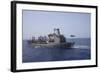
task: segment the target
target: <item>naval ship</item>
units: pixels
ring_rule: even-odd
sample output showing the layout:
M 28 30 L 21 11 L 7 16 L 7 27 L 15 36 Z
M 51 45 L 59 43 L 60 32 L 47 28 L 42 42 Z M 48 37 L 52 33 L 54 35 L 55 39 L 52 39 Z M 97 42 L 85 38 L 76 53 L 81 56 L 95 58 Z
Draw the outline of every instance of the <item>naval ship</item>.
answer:
M 38 39 L 34 39 L 36 38 L 34 37 L 33 36 L 31 40 L 28 40 L 28 43 L 32 45 L 32 47 L 37 48 L 72 48 L 73 47 L 75 43 L 73 42 L 67 42 L 65 36 L 64 35 L 60 33 L 60 29 L 59 28 L 55 28 L 57 29 L 54 29 L 54 33 L 49 34 L 46 36 L 39 36 Z

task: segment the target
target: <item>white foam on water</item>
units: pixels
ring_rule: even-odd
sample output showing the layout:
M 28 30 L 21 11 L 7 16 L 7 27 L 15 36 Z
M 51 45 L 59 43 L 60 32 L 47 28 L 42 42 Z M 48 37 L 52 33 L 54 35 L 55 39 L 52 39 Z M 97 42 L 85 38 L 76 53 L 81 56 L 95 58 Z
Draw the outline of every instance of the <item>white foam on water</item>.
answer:
M 90 47 L 91 46 L 81 45 L 77 45 L 73 46 L 73 48 L 84 49 L 89 49 Z

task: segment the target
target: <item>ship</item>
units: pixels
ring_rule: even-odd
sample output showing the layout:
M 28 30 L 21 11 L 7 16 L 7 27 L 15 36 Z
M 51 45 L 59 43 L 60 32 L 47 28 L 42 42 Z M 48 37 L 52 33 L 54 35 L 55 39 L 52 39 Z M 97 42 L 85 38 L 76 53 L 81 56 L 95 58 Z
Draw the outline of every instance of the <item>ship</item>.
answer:
M 28 40 L 29 45 L 30 44 L 35 48 L 72 48 L 73 47 L 75 43 L 73 42 L 69 42 L 67 41 L 65 36 L 64 35 L 60 33 L 60 29 L 58 28 L 54 28 L 54 32 L 49 34 L 46 36 L 39 36 L 38 39 L 34 39 L 36 38 L 34 37 L 33 36 L 31 40 Z

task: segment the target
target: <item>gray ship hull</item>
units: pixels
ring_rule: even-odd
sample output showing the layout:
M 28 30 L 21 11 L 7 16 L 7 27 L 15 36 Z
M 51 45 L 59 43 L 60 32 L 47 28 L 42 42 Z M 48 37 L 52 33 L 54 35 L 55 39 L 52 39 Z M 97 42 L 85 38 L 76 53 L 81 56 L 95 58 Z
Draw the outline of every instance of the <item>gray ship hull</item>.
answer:
M 75 43 L 72 43 L 68 42 L 70 43 L 65 43 L 55 44 L 51 43 L 47 44 L 39 44 L 31 43 L 32 47 L 37 48 L 72 48 L 74 44 Z

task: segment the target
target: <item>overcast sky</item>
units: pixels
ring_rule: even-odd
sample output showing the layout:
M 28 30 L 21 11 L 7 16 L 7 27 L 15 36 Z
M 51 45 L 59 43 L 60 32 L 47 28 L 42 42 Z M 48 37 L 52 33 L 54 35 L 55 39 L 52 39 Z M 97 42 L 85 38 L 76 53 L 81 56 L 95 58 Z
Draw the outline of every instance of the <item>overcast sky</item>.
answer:
M 67 12 L 55 12 L 51 11 L 53 12 L 49 11 L 35 11 L 27 10 L 23 10 L 23 39 L 31 39 L 32 36 L 38 37 L 38 36 L 42 35 L 44 36 L 54 32 L 54 28 L 59 28 L 61 33 L 62 34 L 67 38 L 71 37 L 69 36 L 71 35 L 75 35 L 77 39 L 78 38 L 89 38 L 90 36 L 90 26 L 91 22 L 90 24 L 91 20 L 90 22 L 91 16 L 91 14 L 87 13 L 83 13 Z

